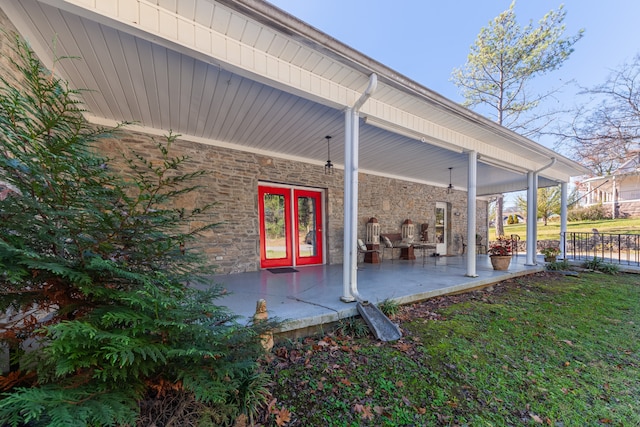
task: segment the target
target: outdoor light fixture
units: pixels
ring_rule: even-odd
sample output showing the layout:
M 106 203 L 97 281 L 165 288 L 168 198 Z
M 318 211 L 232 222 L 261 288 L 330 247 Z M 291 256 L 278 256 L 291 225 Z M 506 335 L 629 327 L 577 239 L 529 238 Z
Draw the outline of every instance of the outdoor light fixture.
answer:
M 328 159 L 324 167 L 325 173 L 325 174 L 329 175 L 333 174 L 333 167 L 334 167 L 330 159 L 330 142 L 331 136 L 325 136 L 325 137 L 327 141 Z
M 453 192 L 454 188 L 452 184 L 452 167 L 447 168 L 449 169 L 450 176 L 450 180 L 449 184 L 447 188 L 447 194 L 451 194 Z

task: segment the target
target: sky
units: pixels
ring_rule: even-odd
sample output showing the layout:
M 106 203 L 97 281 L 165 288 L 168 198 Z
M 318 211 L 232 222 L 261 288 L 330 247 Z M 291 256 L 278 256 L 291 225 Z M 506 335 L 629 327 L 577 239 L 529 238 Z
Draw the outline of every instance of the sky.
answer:
M 462 67 L 480 29 L 487 26 L 492 19 L 509 8 L 512 0 L 397 0 L 393 2 L 378 0 L 268 0 L 272 4 L 353 48 L 428 88 L 456 102 L 463 101 L 458 89 L 449 79 L 454 68 Z M 611 70 L 616 69 L 640 52 L 640 25 L 636 22 L 640 16 L 640 1 L 636 0 L 517 0 L 514 13 L 522 27 L 532 21 L 535 25 L 547 12 L 563 5 L 566 12 L 565 25 L 565 36 L 574 35 L 582 28 L 585 32 L 583 38 L 574 45 L 574 52 L 561 68 L 536 83 L 545 87 L 563 87 L 562 92 L 555 98 L 553 107 L 560 109 L 571 109 L 587 98 L 576 96 L 580 86 L 589 87 L 604 83 Z M 552 148 L 556 141 L 548 140 L 537 141 Z M 575 81 L 567 87 L 562 84 L 570 81 Z

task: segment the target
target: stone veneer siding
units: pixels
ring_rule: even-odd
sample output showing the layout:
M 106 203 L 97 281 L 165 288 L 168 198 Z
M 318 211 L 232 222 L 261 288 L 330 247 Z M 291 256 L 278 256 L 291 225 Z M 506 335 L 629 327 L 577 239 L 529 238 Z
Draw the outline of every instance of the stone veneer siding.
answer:
M 260 266 L 259 221 L 257 191 L 259 183 L 274 183 L 325 190 L 325 238 L 327 242 L 326 262 L 330 264 L 343 263 L 343 170 L 336 170 L 333 175 L 325 175 L 323 166 L 304 163 L 181 140 L 172 145 L 171 156 L 189 156 L 188 171 L 205 170 L 210 172 L 198 182 L 203 188 L 181 200 L 179 207 L 191 208 L 210 203 L 216 203 L 211 215 L 203 220 L 221 223 L 218 227 L 205 234 L 199 242 L 207 257 L 218 266 L 218 273 L 234 273 L 259 270 Z M 367 220 L 375 216 L 381 225 L 382 233 L 400 232 L 402 222 L 411 218 L 419 233 L 421 223 L 429 223 L 429 237 L 433 239 L 435 215 L 435 202 L 440 201 L 450 204 L 448 254 L 460 254 L 462 250 L 462 238 L 466 242 L 466 193 L 459 190 L 447 195 L 445 189 L 404 181 L 360 173 L 359 178 L 358 236 L 364 239 Z M 157 161 L 159 153 L 151 136 L 142 133 L 126 132 L 120 138 L 103 141 L 98 149 L 102 154 L 112 158 L 116 169 L 122 166 L 121 154 L 129 149 Z M 485 237 L 487 232 L 487 203 L 479 200 L 477 212 L 478 232 Z M 163 141 L 162 137 L 155 137 L 155 141 Z

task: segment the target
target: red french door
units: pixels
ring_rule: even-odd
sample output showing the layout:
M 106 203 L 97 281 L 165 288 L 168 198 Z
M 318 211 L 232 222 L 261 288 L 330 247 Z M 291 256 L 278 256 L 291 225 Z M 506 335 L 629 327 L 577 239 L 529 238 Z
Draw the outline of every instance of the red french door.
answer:
M 321 264 L 323 260 L 322 205 L 322 191 L 301 189 L 281 187 L 259 186 L 260 244 L 261 268 L 279 267 L 300 265 Z

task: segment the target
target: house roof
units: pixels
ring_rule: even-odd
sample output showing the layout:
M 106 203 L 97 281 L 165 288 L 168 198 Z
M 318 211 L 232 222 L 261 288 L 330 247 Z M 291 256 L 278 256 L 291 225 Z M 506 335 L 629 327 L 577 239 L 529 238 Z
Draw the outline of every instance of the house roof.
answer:
M 555 163 L 540 173 L 540 186 L 548 186 L 588 172 L 584 167 L 449 100 L 265 2 L 254 0 L 138 0 L 119 1 L 81 0 L 0 0 L 0 6 L 45 64 L 77 88 L 91 90 L 83 93 L 90 122 L 107 125 L 127 120 L 137 123 L 133 129 L 161 135 L 171 130 L 193 141 L 322 165 L 327 159 L 326 135 L 331 135 L 331 160 L 340 168 L 344 161 L 344 110 L 358 100 L 374 73 L 378 79 L 377 89 L 360 110 L 360 171 L 434 185 L 448 186 L 450 166 L 454 188 L 464 190 L 467 185 L 467 151 L 476 150 L 479 155 L 477 195 L 481 196 L 526 189 L 526 172 L 544 168 L 555 158 Z M 70 56 L 78 59 L 54 63 L 55 57 Z
M 598 185 L 602 186 L 616 177 L 636 176 L 640 175 L 640 150 L 634 150 L 629 153 L 627 160 L 622 163 L 614 172 L 606 175 L 594 176 L 583 180 L 582 183 L 590 183 L 593 185 Z M 614 184 L 610 184 L 607 188 L 611 187 Z
M 629 159 L 622 164 L 615 172 L 616 175 L 623 174 L 638 173 L 640 170 L 640 151 L 634 150 L 630 155 Z

